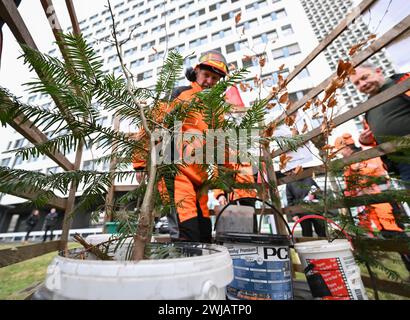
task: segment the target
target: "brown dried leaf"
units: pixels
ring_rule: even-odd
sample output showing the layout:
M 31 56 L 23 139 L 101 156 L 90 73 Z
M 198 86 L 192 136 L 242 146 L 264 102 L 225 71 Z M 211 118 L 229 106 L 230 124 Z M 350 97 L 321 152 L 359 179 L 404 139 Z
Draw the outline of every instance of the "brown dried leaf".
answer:
M 266 57 L 262 56 L 263 57 L 259 57 L 259 63 L 260 67 L 264 67 L 266 63 Z
M 285 66 L 285 64 L 283 64 L 279 67 L 279 71 L 283 70 Z
M 306 122 L 306 120 L 304 120 L 304 125 L 302 129 L 302 133 L 303 133 L 307 132 L 308 128 L 308 126 Z
M 285 108 L 286 111 L 289 111 L 292 105 L 292 103 L 289 99 L 288 102 Z
M 376 34 L 370 34 L 367 39 L 367 40 L 371 40 L 376 38 Z
M 241 12 L 239 12 L 235 17 L 235 23 L 238 24 L 241 19 Z
M 240 90 L 244 92 L 247 92 L 247 86 L 242 82 L 238 85 L 240 86 Z
M 285 124 L 290 127 L 291 126 L 295 123 L 295 121 L 296 115 L 290 115 L 292 116 L 287 116 L 284 121 L 285 121 Z
M 287 92 L 283 94 L 279 99 L 279 103 L 283 104 L 287 102 L 289 98 L 288 94 Z
M 276 105 L 276 103 L 268 103 L 266 107 L 269 111 L 270 110 L 273 109 Z
M 300 165 L 296 167 L 293 171 L 294 174 L 297 175 L 303 172 L 303 170 L 304 170 L 302 166 L 301 167 Z
M 157 49 L 154 47 L 152 47 L 152 50 L 156 53 L 158 53 Z
M 323 151 L 330 150 L 334 149 L 334 146 L 327 144 L 325 145 L 321 148 Z
M 246 62 L 247 61 L 251 61 L 253 58 L 253 56 L 246 55 L 241 59 Z
M 309 100 L 305 103 L 305 105 L 302 110 L 305 111 L 306 111 L 310 108 L 312 104 L 312 100 L 311 99 Z
M 291 132 L 292 136 L 296 136 L 300 134 L 296 127 L 293 127 L 291 130 Z
M 332 108 L 337 105 L 337 101 L 334 97 L 333 95 L 329 100 L 328 103 L 328 108 Z
M 287 156 L 286 154 L 282 154 L 280 157 L 280 170 L 286 169 L 285 168 L 287 164 L 292 158 L 291 156 Z
M 231 71 L 236 70 L 236 66 L 234 64 L 230 64 L 229 66 L 229 70 Z
M 345 62 L 341 59 L 339 59 L 337 70 L 337 76 L 340 77 L 342 76 L 343 72 L 344 72 L 346 67 L 345 66 Z

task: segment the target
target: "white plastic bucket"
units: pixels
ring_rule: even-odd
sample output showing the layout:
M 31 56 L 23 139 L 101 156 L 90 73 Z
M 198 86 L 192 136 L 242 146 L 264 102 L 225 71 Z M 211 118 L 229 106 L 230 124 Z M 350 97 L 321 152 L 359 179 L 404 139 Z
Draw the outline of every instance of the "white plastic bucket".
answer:
M 47 269 L 46 288 L 52 292 L 53 299 L 108 300 L 149 300 L 153 299 L 160 300 L 164 299 L 177 300 L 203 299 L 218 300 L 225 299 L 225 287 L 233 280 L 232 260 L 227 249 L 221 246 L 213 245 L 198 245 L 197 250 L 202 250 L 202 255 L 184 258 L 153 260 L 144 260 L 139 262 L 127 261 L 114 261 L 80 260 L 57 256 Z M 99 240 L 105 240 L 107 237 L 99 236 Z
M 348 241 L 343 239 L 337 239 L 330 243 L 326 240 L 314 241 L 299 243 L 294 244 L 295 249 L 298 254 L 303 266 L 305 269 L 309 266 L 310 271 L 306 274 L 313 296 L 326 300 L 367 300 L 368 298 L 360 276 L 360 269 L 356 264 Z

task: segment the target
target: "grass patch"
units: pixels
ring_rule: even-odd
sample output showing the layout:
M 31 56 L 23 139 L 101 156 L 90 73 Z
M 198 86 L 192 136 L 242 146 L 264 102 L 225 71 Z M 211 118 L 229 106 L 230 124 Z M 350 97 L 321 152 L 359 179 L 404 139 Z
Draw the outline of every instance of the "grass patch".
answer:
M 2 268 L 0 268 L 0 300 L 23 300 L 27 295 L 27 293 L 22 291 L 27 288 L 35 285 L 44 281 L 46 274 L 48 265 L 50 264 L 52 260 L 57 254 L 57 252 L 53 252 L 48 254 L 18 263 Z M 20 246 L 22 244 L 0 244 L 0 250 L 12 247 Z M 80 245 L 73 243 L 69 244 L 69 248 L 77 247 Z

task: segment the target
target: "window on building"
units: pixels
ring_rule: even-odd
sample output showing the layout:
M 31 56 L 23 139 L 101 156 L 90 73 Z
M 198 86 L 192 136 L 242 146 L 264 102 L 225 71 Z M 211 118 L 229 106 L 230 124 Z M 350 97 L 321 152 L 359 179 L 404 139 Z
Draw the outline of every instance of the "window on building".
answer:
M 257 45 L 263 43 L 267 43 L 276 40 L 278 37 L 276 30 L 271 30 L 271 31 L 263 33 L 259 35 L 253 37 L 253 41 L 254 45 Z
M 132 15 L 128 17 L 123 20 L 124 23 L 126 23 L 131 21 L 135 19 L 135 15 Z
M 23 138 L 21 139 L 19 139 L 15 141 L 14 145 L 14 149 L 17 149 L 23 147 L 25 139 Z
M 200 16 L 205 14 L 205 9 L 201 9 L 199 10 L 189 14 L 189 19 L 193 19 Z
M 238 23 L 238 28 L 240 29 L 245 28 L 243 29 L 247 30 L 251 28 L 256 28 L 258 25 L 257 19 L 251 19 L 253 20 L 246 21 L 239 24 Z
M 227 28 L 227 29 L 222 30 L 218 32 L 212 34 L 212 40 L 222 39 L 223 38 L 232 34 L 232 30 L 231 28 Z
M 147 70 L 149 71 L 146 71 L 137 75 L 137 81 L 141 81 L 146 80 L 150 78 L 152 78 L 153 74 L 153 71 L 151 70 Z
M 292 27 L 289 23 L 289 25 L 286 25 L 281 27 L 282 31 L 282 33 L 284 36 L 293 34 L 294 32 Z
M 240 12 L 240 9 L 236 9 L 236 10 L 226 13 L 221 16 L 223 22 L 224 21 L 229 20 L 229 19 L 234 18 L 237 13 Z
M 35 94 L 34 96 L 30 96 L 28 99 L 28 103 L 32 103 L 36 100 L 37 96 Z
M 185 49 L 185 44 L 181 44 L 177 46 L 170 49 L 170 51 L 175 50 L 179 52 L 180 53 L 182 53 Z
M 173 27 L 182 23 L 185 19 L 185 17 L 183 16 L 181 17 L 180 17 L 171 21 L 170 22 L 170 27 Z
M 160 32 L 161 31 L 165 30 L 165 24 L 161 24 L 163 25 L 160 25 L 152 29 L 152 33 Z
M 195 32 L 195 26 L 191 26 L 191 27 L 186 28 L 180 31 L 179 32 L 179 36 L 182 36 L 190 34 L 194 32 Z
M 103 50 L 104 54 L 106 52 L 108 52 L 114 49 L 114 46 L 112 45 L 108 45 L 110 46 L 106 46 Z
M 159 52 L 152 54 L 148 56 L 148 62 L 152 62 L 157 60 L 163 58 L 164 51 L 160 51 L 162 52 Z
M 287 16 L 285 9 L 281 9 L 276 11 L 275 11 L 269 14 L 262 16 L 262 20 L 263 22 L 274 21 L 278 19 L 280 19 Z
M 144 61 L 144 58 L 140 58 L 140 59 L 132 61 L 130 65 L 130 68 L 133 69 L 137 67 L 142 65 Z
M 289 55 L 292 55 L 297 54 L 301 52 L 299 45 L 296 43 L 294 44 L 293 44 L 289 46 L 288 45 L 288 49 Z
M 16 157 L 15 160 L 13 167 L 19 165 L 23 163 L 23 157 L 20 155 Z
M 228 3 L 227 2 L 227 0 L 222 0 L 224 1 L 221 1 L 215 4 L 209 6 L 209 11 L 213 11 L 220 8 L 222 4 Z
M 212 18 L 214 19 L 204 21 L 199 24 L 199 30 L 201 30 L 205 28 L 211 27 L 216 21 L 217 23 L 217 18 Z
M 116 62 L 117 57 L 116 53 L 115 55 L 113 55 L 109 57 L 107 62 L 110 63 L 114 62 L 115 60 Z
M 129 8 L 125 8 L 127 9 L 122 10 L 118 13 L 120 17 L 121 16 L 125 14 L 129 11 Z
M 203 37 L 193 40 L 189 42 L 189 48 L 193 48 L 207 43 L 207 37 L 205 37 L 207 36 Z
M 11 161 L 11 158 L 4 158 L 6 159 L 2 159 L 1 162 L 1 166 L 4 167 L 8 167 Z
M 247 44 L 247 40 L 243 40 L 241 41 L 227 45 L 226 48 L 226 52 L 228 53 L 237 52 L 235 51 L 240 51 L 241 49 L 245 49 Z
M 155 44 L 155 40 L 152 40 L 152 41 L 145 43 L 141 46 L 141 49 L 144 51 L 152 48 Z
M 184 64 L 187 68 L 188 67 L 192 66 L 193 67 L 195 66 L 197 57 L 195 56 L 190 56 L 186 58 L 185 57 Z
M 95 170 L 95 162 L 92 160 L 88 160 L 83 162 L 83 170 L 92 171 L 90 170 Z
M 187 9 L 194 6 L 194 2 L 193 0 L 189 2 L 179 6 L 179 10 Z
M 164 17 L 172 14 L 176 11 L 174 7 L 173 9 L 169 10 L 166 11 L 161 13 L 161 17 Z
M 262 0 L 260 1 L 254 2 L 250 4 L 246 5 L 245 9 L 247 10 L 245 11 L 251 11 L 256 10 L 263 7 L 267 6 L 267 2 L 266 0 Z
M 166 41 L 167 39 L 168 41 L 168 42 L 175 38 L 175 33 L 171 33 L 173 34 L 170 34 L 166 36 L 164 36 L 159 39 L 159 43 L 162 43 Z
M 274 59 L 278 59 L 283 57 L 287 57 L 291 55 L 297 54 L 301 52 L 298 44 L 296 43 L 289 46 L 284 47 L 273 50 L 272 49 L 272 54 Z
M 139 18 L 140 16 L 148 14 L 151 10 L 152 9 L 148 8 L 138 13 Z

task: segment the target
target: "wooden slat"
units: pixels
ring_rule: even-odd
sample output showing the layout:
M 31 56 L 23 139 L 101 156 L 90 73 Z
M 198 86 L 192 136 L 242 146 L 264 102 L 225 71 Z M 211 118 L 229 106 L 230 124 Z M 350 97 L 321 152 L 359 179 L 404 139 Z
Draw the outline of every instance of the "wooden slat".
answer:
M 410 26 L 410 16 L 407 16 L 381 37 L 372 43 L 369 47 L 353 56 L 352 61 L 353 66 L 356 67 L 386 46 L 404 34 L 409 30 Z M 304 106 L 307 101 L 313 99 L 321 93 L 328 85 L 331 81 L 337 74 L 335 72 L 321 83 L 317 86 L 310 90 L 302 99 L 298 101 L 285 113 L 278 117 L 275 121 L 277 123 L 284 120 L 287 115 L 291 115 Z
M 23 122 L 22 117 L 17 117 L 11 122 L 9 122 L 9 125 L 18 132 L 29 141 L 34 144 L 40 144 L 44 143 L 48 141 L 47 137 L 42 131 L 32 124 L 32 122 L 28 120 Z M 46 155 L 62 168 L 67 171 L 73 170 L 74 166 L 61 152 L 57 151 L 52 153 L 50 152 L 45 152 Z
M 337 201 L 331 201 L 328 205 L 328 209 L 336 209 L 341 208 L 354 207 L 364 205 L 369 205 L 379 203 L 391 202 L 394 198 L 402 198 L 410 196 L 410 190 L 396 190 L 394 191 L 387 191 L 377 194 L 367 195 L 355 197 L 346 197 Z M 306 205 L 299 205 L 295 206 L 287 207 L 283 209 L 285 214 L 306 213 L 323 213 L 323 206 L 315 206 L 311 204 L 310 205 Z
M 333 121 L 336 127 L 338 126 L 372 109 L 373 109 L 399 95 L 409 90 L 410 90 L 410 78 L 391 87 L 372 97 L 357 107 L 350 110 L 337 117 Z M 321 129 L 322 128 L 318 127 L 304 135 L 301 141 L 301 144 L 305 143 L 318 136 L 321 134 Z M 272 156 L 276 157 L 290 150 L 286 148 L 280 149 L 275 151 Z
M 405 297 L 410 297 L 410 285 L 402 283 L 392 281 L 377 279 L 378 278 L 375 279 L 377 290 L 380 291 L 393 294 L 394 294 Z M 365 287 L 372 288 L 372 285 L 370 277 L 366 276 L 361 276 L 363 283 Z
M 409 147 L 400 140 L 396 141 L 386 142 L 371 148 L 358 152 L 357 152 L 350 156 L 345 158 L 334 160 L 330 163 L 330 168 L 341 168 L 348 165 L 362 161 L 378 157 L 395 152 L 401 148 L 399 147 Z M 303 172 L 297 175 L 292 175 L 279 179 L 278 184 L 280 185 L 285 184 L 309 177 L 312 177 L 313 173 L 318 174 L 326 173 L 323 165 L 317 166 L 305 169 Z M 404 137 L 410 138 L 410 134 Z
M 67 9 L 69 13 L 71 22 L 73 29 L 74 34 L 78 35 L 82 33 L 81 32 L 78 21 L 77 16 L 75 10 L 74 4 L 73 4 L 72 0 L 66 0 L 66 3 Z
M 58 250 L 60 241 L 52 241 L 48 242 L 30 245 L 0 250 L 0 268 L 24 261 Z

